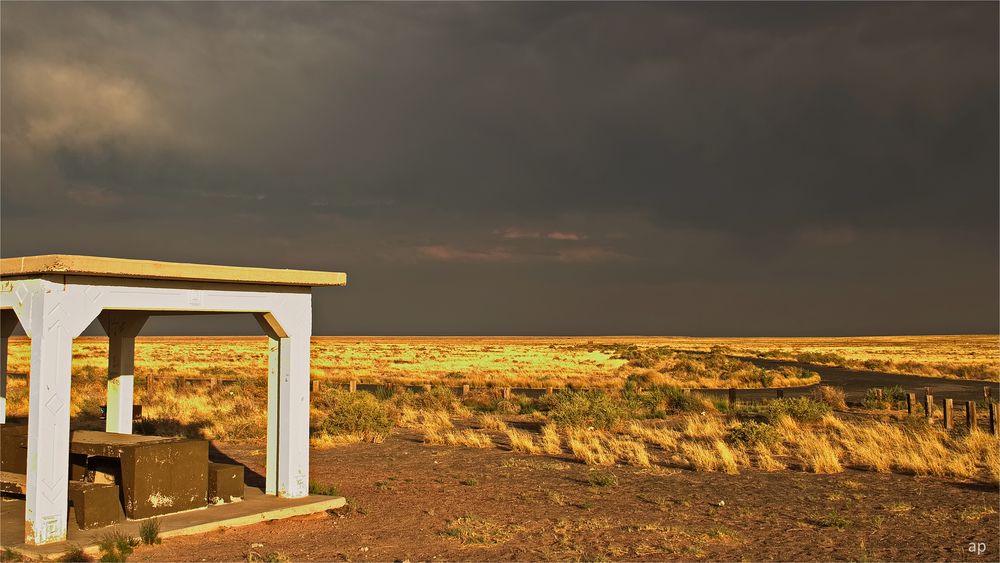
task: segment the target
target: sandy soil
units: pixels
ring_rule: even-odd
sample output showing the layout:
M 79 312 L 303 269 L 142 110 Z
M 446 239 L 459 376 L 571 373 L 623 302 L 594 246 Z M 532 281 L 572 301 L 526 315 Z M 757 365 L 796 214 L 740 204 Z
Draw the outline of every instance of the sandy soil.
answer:
M 701 473 L 666 467 L 643 470 L 624 466 L 598 470 L 615 474 L 619 484 L 601 487 L 589 482 L 593 469 L 567 458 L 521 455 L 499 449 L 477 449 L 422 445 L 417 435 L 403 432 L 378 445 L 362 444 L 312 452 L 312 481 L 335 485 L 349 501 L 349 506 L 336 512 L 162 541 L 162 545 L 138 548 L 131 561 L 246 561 L 248 554 L 278 553 L 295 561 L 510 560 L 998 560 L 998 490 L 992 485 L 849 470 L 837 475 L 815 475 L 789 470 L 774 473 L 746 472 L 740 475 Z M 249 482 L 260 483 L 264 450 L 233 444 L 217 444 L 217 455 L 247 464 Z M 970 542 L 984 542 L 986 550 L 980 555 L 969 552 Z

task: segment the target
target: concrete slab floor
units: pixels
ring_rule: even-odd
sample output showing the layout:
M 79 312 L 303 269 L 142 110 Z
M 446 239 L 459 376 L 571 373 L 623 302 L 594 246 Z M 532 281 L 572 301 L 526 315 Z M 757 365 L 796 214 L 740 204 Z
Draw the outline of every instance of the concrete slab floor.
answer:
M 202 533 L 227 527 L 236 527 L 265 521 L 315 513 L 344 506 L 345 498 L 316 495 L 295 499 L 280 498 L 263 494 L 262 490 L 246 486 L 244 501 L 222 504 L 160 517 L 160 538 Z M 78 546 L 90 553 L 97 553 L 97 545 L 104 534 L 116 528 L 138 538 L 141 520 L 126 520 L 114 526 L 81 531 L 77 526 L 73 512 L 69 510 L 68 541 L 39 546 L 24 545 L 24 499 L 5 496 L 0 501 L 0 546 L 14 549 L 32 558 L 53 559 Z

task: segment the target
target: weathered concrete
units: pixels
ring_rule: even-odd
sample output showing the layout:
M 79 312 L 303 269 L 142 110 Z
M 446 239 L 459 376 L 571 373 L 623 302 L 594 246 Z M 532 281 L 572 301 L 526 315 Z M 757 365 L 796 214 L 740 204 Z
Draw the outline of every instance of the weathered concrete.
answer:
M 219 502 L 232 502 L 243 498 L 244 491 L 244 466 L 237 464 L 228 464 L 209 462 L 208 467 L 208 486 L 207 501 L 211 504 Z
M 260 489 L 248 487 L 244 491 L 245 501 L 222 504 L 200 509 L 159 517 L 161 531 L 160 536 L 164 538 L 203 533 L 223 528 L 243 526 L 268 521 L 321 512 L 342 507 L 346 502 L 344 498 L 313 495 L 296 499 L 282 498 L 264 494 Z M 72 547 L 80 547 L 93 556 L 98 553 L 97 544 L 107 528 L 80 530 L 75 521 L 75 513 L 68 526 L 68 541 L 45 545 L 30 545 L 24 543 L 19 524 L 24 520 L 25 501 L 17 499 L 5 499 L 0 504 L 0 546 L 14 549 L 32 558 L 56 559 Z M 122 532 L 137 537 L 142 520 L 127 520 L 115 525 Z

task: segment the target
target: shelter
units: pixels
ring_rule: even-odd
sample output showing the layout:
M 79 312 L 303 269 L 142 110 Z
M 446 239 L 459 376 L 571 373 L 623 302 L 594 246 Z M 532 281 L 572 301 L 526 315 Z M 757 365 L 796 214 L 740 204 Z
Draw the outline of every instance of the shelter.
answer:
M 346 273 L 239 267 L 65 255 L 46 255 L 0 259 L 0 307 L 2 344 L 0 374 L 0 422 L 5 422 L 7 340 L 19 322 L 31 340 L 25 520 L 25 543 L 38 545 L 66 540 L 70 427 L 70 405 L 72 342 L 96 317 L 110 338 L 107 398 L 107 432 L 132 433 L 135 338 L 149 317 L 161 315 L 252 313 L 268 338 L 269 363 L 267 411 L 266 494 L 292 498 L 307 497 L 309 478 L 309 422 L 311 306 L 312 287 L 346 285 Z

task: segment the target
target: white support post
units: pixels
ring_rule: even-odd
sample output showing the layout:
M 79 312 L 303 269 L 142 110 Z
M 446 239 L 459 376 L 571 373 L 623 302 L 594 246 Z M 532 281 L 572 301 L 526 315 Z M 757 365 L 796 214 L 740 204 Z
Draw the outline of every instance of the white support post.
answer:
M 68 482 L 72 342 L 97 314 L 93 304 L 78 294 L 69 293 L 63 284 L 38 280 L 23 298 L 24 306 L 17 310 L 21 323 L 31 340 L 26 498 L 25 507 L 25 543 L 37 545 L 65 541 L 67 528 Z
M 17 319 L 16 314 L 13 309 L 4 309 L 0 311 L 0 423 L 6 423 L 7 372 L 8 340 L 17 325 Z
M 290 338 L 284 338 L 280 340 L 281 371 L 278 412 L 278 496 L 296 498 L 308 496 L 309 484 L 309 473 L 310 351 L 311 323 L 307 322 L 304 326 L 300 325 Z
M 109 337 L 106 431 L 115 433 L 132 434 L 132 418 L 134 399 L 134 366 L 135 338 L 148 318 L 148 314 L 140 312 L 122 311 L 105 311 L 99 315 L 100 323 Z
M 268 334 L 268 374 L 267 387 L 268 391 L 267 406 L 266 464 L 265 479 L 265 494 L 277 495 L 278 419 L 279 375 L 281 371 L 280 346 L 281 337 L 273 334 Z
M 271 313 L 257 314 L 256 318 L 268 336 L 269 363 L 268 378 L 268 425 L 266 467 L 266 493 L 289 498 L 306 497 L 309 493 L 309 422 L 311 311 L 311 295 L 305 294 L 284 303 L 280 309 Z

